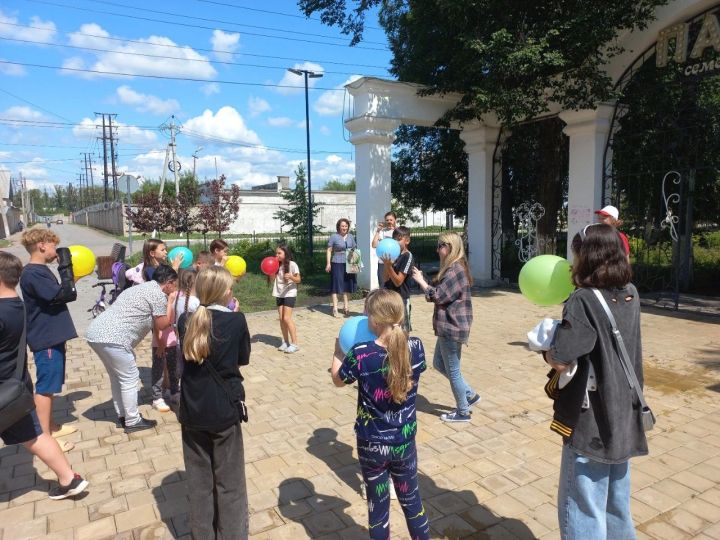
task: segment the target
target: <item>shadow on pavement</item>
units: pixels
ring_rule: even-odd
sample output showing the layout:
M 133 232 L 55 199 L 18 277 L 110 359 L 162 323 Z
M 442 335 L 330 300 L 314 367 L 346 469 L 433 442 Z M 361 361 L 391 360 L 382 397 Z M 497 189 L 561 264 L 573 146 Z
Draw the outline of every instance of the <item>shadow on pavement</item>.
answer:
M 419 483 L 424 506 L 430 517 L 431 538 L 448 538 L 452 539 L 467 538 L 501 538 L 534 539 L 535 535 L 522 521 L 497 515 L 479 503 L 476 494 L 469 490 L 449 490 L 438 485 L 431 477 L 419 472 Z M 337 440 L 337 431 L 329 428 L 318 428 L 308 440 L 307 451 L 324 462 L 333 473 L 355 491 L 360 492 L 360 465 L 352 456 L 352 446 Z M 319 531 L 308 528 L 304 521 L 310 521 L 309 513 L 325 503 L 329 508 L 337 506 L 344 510 L 350 504 L 337 498 L 316 494 L 311 483 L 298 477 L 284 481 L 280 488 L 280 510 L 283 515 L 304 525 L 308 536 L 313 537 L 330 531 Z M 405 523 L 390 523 L 395 531 L 405 531 Z M 418 410 L 422 397 L 418 396 Z M 422 398 L 429 407 L 435 407 Z
M 435 403 L 431 403 L 427 398 L 419 394 L 418 394 L 416 398 L 416 410 L 424 413 L 439 417 L 444 413 L 447 413 L 455 410 L 455 407 L 448 405 L 443 405 Z
M 152 493 L 156 503 L 160 519 L 166 526 L 173 538 L 177 538 L 189 534 L 190 532 L 187 521 L 188 505 L 187 487 L 184 471 L 175 471 L 170 473 L 162 479 L 160 484 L 152 489 Z
M 270 335 L 266 334 L 255 334 L 251 336 L 251 343 L 262 343 L 268 345 L 272 347 L 276 347 L 280 346 L 282 342 L 282 338 L 279 336 Z

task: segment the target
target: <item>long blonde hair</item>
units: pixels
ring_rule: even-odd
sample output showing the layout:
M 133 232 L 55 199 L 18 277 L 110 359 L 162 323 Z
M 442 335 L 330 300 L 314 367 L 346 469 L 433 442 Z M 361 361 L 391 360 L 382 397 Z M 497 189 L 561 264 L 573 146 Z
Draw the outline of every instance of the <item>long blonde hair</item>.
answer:
M 212 266 L 199 272 L 195 281 L 195 290 L 201 306 L 189 318 L 182 346 L 183 354 L 186 360 L 194 361 L 200 364 L 209 356 L 212 337 L 212 317 L 208 307 L 212 304 L 223 304 L 227 301 L 228 291 L 232 286 L 233 278 L 226 268 L 218 266 Z
M 412 367 L 410 361 L 410 353 L 407 334 L 402 327 L 404 316 L 404 306 L 402 298 L 397 292 L 386 289 L 378 289 L 369 296 L 367 302 L 367 312 L 374 324 L 392 326 L 387 338 L 387 363 L 386 382 L 394 402 L 399 404 L 406 401 L 408 391 L 413 387 L 412 374 Z
M 451 232 L 444 232 L 439 235 L 438 239 L 438 243 L 445 243 L 449 248 L 448 254 L 441 262 L 440 268 L 434 282 L 438 283 L 441 281 L 449 267 L 456 262 L 459 262 L 463 267 L 470 286 L 474 283 L 470 271 L 462 238 L 457 233 Z

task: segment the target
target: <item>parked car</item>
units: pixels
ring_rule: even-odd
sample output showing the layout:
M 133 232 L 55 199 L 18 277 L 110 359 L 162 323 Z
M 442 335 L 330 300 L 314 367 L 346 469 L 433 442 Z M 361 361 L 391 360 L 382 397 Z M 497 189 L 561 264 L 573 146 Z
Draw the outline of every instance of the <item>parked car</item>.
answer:
M 63 220 L 61 219 L 57 219 L 56 222 L 56 224 L 60 225 L 63 224 Z

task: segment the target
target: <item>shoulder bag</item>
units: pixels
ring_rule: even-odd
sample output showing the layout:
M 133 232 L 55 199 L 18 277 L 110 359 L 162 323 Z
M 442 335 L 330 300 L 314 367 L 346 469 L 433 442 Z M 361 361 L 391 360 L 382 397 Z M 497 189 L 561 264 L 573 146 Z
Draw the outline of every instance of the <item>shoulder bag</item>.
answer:
M 4 431 L 35 409 L 35 405 L 32 393 L 28 390 L 27 385 L 23 380 L 23 373 L 25 364 L 26 352 L 26 317 L 24 307 L 23 308 L 23 329 L 19 344 L 15 371 L 12 377 L 0 383 L 0 432 Z
M 645 401 L 641 387 L 635 373 L 622 337 L 617 327 L 615 319 L 610 310 L 609 307 L 602 294 L 598 289 L 594 288 L 592 290 L 602 306 L 609 320 L 612 327 L 612 331 L 619 349 L 619 355 L 623 369 L 626 375 L 630 388 L 635 390 L 640 402 L 641 408 L 642 423 L 644 431 L 649 431 L 653 429 L 655 424 L 655 418 L 651 410 Z
M 248 422 L 248 413 L 247 408 L 243 400 L 233 397 L 231 390 L 208 359 L 206 358 L 202 365 L 207 365 L 211 375 L 217 384 L 221 387 L 231 403 L 237 409 L 238 415 L 239 422 Z
M 351 274 L 357 274 L 361 271 L 364 266 L 362 259 L 361 251 L 356 247 L 346 249 L 346 273 Z

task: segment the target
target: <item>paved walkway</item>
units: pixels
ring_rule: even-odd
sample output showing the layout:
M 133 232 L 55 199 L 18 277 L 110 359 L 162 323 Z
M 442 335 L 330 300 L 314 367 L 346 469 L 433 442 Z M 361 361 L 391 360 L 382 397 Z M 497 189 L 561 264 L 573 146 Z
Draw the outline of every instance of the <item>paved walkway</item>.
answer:
M 437 416 L 453 404 L 448 382 L 431 369 L 421 379 L 418 440 L 422 495 L 431 518 L 432 538 L 558 538 L 555 503 L 561 439 L 548 429 L 552 406 L 542 390 L 547 369 L 538 356 L 525 348 L 525 333 L 543 316 L 558 316 L 559 308 L 535 308 L 516 293 L 490 290 L 473 299 L 476 321 L 464 360 L 465 375 L 483 396 L 470 424 L 444 425 Z M 298 310 L 296 315 L 302 350 L 292 357 L 276 351 L 278 326 L 274 312 L 249 315 L 248 319 L 254 343 L 251 364 L 245 371 L 251 422 L 245 426 L 246 468 L 250 498 L 252 539 L 365 538 L 366 507 L 358 492 L 359 480 L 352 427 L 355 408 L 355 388 L 334 389 L 326 371 L 340 321 L 329 317 L 327 308 Z M 157 429 L 128 436 L 114 427 L 109 385 L 104 369 L 81 339 L 70 343 L 67 391 L 56 401 L 58 414 L 78 424 L 80 431 L 70 437 L 77 445 L 69 456 L 75 468 L 92 482 L 89 494 L 80 500 L 48 501 L 47 480 L 53 477 L 44 465 L 17 447 L 0 448 L 0 536 L 2 540 L 37 537 L 80 540 L 111 537 L 127 539 L 183 537 L 186 533 L 187 494 L 178 424 L 173 413 L 160 414 L 143 405 L 142 410 L 161 422 Z M 647 311 L 643 316 L 647 396 L 659 419 L 650 439 L 651 456 L 633 461 L 633 506 L 640 539 L 720 538 L 720 332 L 717 324 L 675 317 L 668 313 Z M 431 305 L 413 297 L 414 326 L 432 354 Z M 399 506 L 393 502 L 393 538 L 407 537 Z M 143 381 L 148 384 L 150 356 L 147 341 L 138 350 Z

